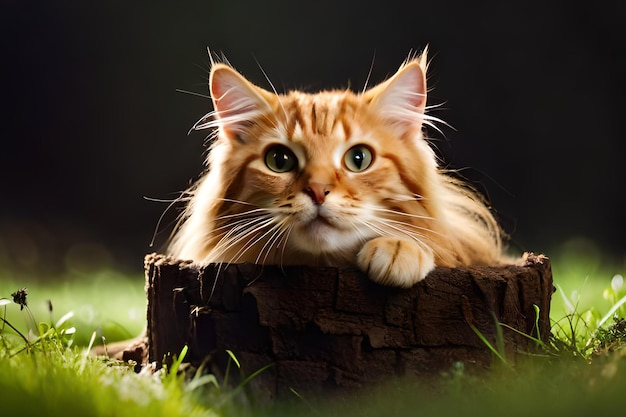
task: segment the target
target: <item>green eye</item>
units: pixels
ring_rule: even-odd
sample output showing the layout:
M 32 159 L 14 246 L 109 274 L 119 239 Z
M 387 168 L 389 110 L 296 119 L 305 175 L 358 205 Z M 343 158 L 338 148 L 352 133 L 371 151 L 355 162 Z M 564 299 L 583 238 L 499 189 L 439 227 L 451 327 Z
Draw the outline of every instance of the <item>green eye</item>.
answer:
M 361 172 L 367 169 L 371 164 L 373 160 L 373 154 L 370 148 L 364 145 L 356 145 L 348 150 L 344 156 L 344 163 L 347 168 L 351 171 L 356 172 Z
M 297 166 L 297 158 L 290 149 L 282 145 L 274 145 L 268 149 L 265 155 L 265 165 L 271 170 L 278 173 L 285 173 L 294 170 Z

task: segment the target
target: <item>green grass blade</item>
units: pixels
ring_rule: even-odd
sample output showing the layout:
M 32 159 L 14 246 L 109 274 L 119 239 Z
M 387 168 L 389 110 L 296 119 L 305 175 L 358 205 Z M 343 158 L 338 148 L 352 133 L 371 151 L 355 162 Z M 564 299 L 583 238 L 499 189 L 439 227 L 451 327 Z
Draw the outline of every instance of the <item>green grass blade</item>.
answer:
M 470 327 L 479 338 L 488 348 L 504 365 L 509 366 L 505 358 L 486 338 L 474 324 L 468 323 Z
M 226 352 L 232 361 L 234 362 L 238 369 L 241 369 L 241 366 L 238 360 L 235 355 L 232 351 L 227 349 Z
M 626 296 L 624 296 L 612 306 L 612 307 L 600 321 L 598 322 L 597 327 L 598 328 L 602 327 L 603 324 L 614 316 L 615 312 L 625 303 L 626 303 Z

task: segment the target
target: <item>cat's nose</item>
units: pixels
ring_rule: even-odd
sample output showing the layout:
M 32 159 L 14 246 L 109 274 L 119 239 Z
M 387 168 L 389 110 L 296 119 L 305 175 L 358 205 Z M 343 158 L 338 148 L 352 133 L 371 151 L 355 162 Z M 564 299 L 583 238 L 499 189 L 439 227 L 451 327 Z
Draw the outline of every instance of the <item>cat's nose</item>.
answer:
M 315 204 L 320 205 L 324 203 L 326 197 L 330 192 L 332 188 L 332 185 L 320 183 L 315 183 L 313 182 L 308 184 L 308 186 L 304 189 L 304 193 L 308 195 L 312 200 Z

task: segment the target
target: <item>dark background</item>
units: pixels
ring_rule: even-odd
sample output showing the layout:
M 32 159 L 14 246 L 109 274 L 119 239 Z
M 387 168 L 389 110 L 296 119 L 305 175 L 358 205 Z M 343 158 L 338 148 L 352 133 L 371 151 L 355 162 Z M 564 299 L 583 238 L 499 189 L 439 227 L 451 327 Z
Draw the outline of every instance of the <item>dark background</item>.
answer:
M 257 61 L 278 89 L 301 88 L 311 91 L 334 87 L 363 88 L 373 58 L 372 84 L 395 72 L 408 53 L 429 45 L 432 62 L 430 69 L 430 104 L 443 104 L 434 114 L 451 124 L 435 144 L 451 168 L 459 168 L 489 196 L 512 239 L 513 249 L 548 253 L 573 239 L 584 239 L 619 260 L 625 255 L 624 179 L 623 157 L 626 61 L 625 2 L 523 2 L 377 1 L 276 1 L 272 2 L 206 1 L 163 2 L 153 1 L 3 1 L 0 7 L 0 41 L 2 48 L 2 94 L 0 168 L 0 268 L 63 268 L 71 259 L 82 258 L 140 271 L 143 254 L 163 245 L 166 234 L 159 235 L 154 249 L 149 247 L 154 227 L 168 204 L 145 200 L 143 196 L 171 200 L 201 173 L 206 132 L 186 133 L 193 123 L 210 110 L 210 101 L 176 89 L 205 94 L 209 62 L 206 47 L 221 53 L 250 80 L 269 89 Z M 173 209 L 165 223 L 176 217 Z

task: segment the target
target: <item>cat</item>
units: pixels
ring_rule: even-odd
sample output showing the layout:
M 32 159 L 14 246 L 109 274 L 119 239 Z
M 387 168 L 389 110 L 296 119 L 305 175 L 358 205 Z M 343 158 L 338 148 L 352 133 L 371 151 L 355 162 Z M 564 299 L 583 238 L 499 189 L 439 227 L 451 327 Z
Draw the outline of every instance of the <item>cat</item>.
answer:
M 425 128 L 440 120 L 426 114 L 427 87 L 426 82 L 427 54 L 425 49 L 420 55 L 409 56 L 394 75 L 376 86 L 358 93 L 347 90 L 324 91 L 313 94 L 297 91 L 280 94 L 255 86 L 227 63 L 213 62 L 208 81 L 214 109 L 195 125 L 194 129 L 212 129 L 213 136 L 207 160 L 207 171 L 189 190 L 189 200 L 169 243 L 168 253 L 176 258 L 192 260 L 200 264 L 249 262 L 263 264 L 357 267 L 366 273 L 371 280 L 387 286 L 411 287 L 437 266 L 450 267 L 474 264 L 499 264 L 502 259 L 504 233 L 481 195 L 470 186 L 439 167 L 437 156 L 425 136 Z

